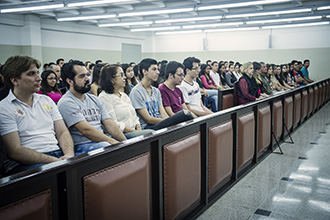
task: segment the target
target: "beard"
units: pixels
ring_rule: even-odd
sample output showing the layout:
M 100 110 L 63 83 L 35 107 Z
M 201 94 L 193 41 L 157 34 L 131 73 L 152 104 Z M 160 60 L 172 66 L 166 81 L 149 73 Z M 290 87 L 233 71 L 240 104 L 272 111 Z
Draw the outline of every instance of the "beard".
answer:
M 87 91 L 90 91 L 91 87 L 91 84 L 90 86 L 89 81 L 86 81 L 85 85 L 83 86 L 78 86 L 75 82 L 76 81 L 73 81 L 74 83 L 74 90 L 79 93 L 83 93 L 82 94 L 89 92 Z

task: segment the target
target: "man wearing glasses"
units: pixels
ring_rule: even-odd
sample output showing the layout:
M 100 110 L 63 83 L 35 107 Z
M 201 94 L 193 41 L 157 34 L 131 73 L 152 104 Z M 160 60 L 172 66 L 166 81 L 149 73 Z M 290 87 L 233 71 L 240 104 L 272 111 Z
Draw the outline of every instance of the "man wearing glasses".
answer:
M 136 85 L 132 90 L 129 97 L 130 97 L 132 104 L 136 111 L 138 115 L 142 129 L 151 129 L 156 130 L 164 128 L 186 121 L 194 118 L 191 113 L 185 110 L 182 110 L 169 117 L 164 108 L 160 91 L 156 88 L 152 86 L 153 82 L 157 81 L 159 75 L 159 71 L 157 67 L 157 61 L 153 59 L 147 58 L 141 61 L 139 65 L 140 71 L 142 78 L 140 84 Z M 175 76 L 178 78 L 180 76 Z
M 177 112 L 184 110 L 188 111 L 188 109 L 184 101 L 183 95 L 181 91 L 177 86 L 181 85 L 181 83 L 184 78 L 183 66 L 182 64 L 175 61 L 171 61 L 166 65 L 165 74 L 166 81 L 160 86 L 159 85 L 159 90 L 161 93 L 163 105 L 167 114 L 170 116 L 174 115 Z M 196 116 L 193 113 L 194 117 Z
M 75 147 L 75 152 L 87 152 L 91 150 L 108 146 L 111 144 L 115 144 L 126 139 L 120 129 L 111 118 L 102 102 L 95 96 L 89 93 L 91 87 L 88 75 L 88 72 L 83 62 L 74 60 L 70 60 L 69 62 L 64 64 L 62 68 L 62 77 L 66 84 L 68 90 L 58 103 L 59 110 L 72 136 Z M 110 137 L 103 133 L 102 125 L 105 129 L 112 137 Z

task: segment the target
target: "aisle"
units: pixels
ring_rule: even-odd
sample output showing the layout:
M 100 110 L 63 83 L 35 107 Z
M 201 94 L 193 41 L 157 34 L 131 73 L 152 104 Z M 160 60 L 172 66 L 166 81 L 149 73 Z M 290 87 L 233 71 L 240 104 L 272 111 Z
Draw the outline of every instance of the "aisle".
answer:
M 226 220 L 259 219 L 316 219 L 314 220 L 330 219 L 330 110 L 330 103 L 325 106 L 293 133 L 294 144 L 284 143 L 281 146 L 285 155 L 275 154 L 271 154 L 200 216 L 198 220 L 222 219 Z

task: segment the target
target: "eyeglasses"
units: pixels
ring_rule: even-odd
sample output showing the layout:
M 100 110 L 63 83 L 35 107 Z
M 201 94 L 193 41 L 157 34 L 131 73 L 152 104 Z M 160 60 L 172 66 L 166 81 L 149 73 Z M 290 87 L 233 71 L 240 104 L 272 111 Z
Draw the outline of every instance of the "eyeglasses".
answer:
M 53 80 L 57 80 L 59 78 L 55 77 L 48 77 L 50 78 L 46 78 L 51 81 Z
M 175 74 L 180 77 L 184 77 L 184 74 L 180 73 L 182 74 Z
M 117 75 L 116 73 L 115 77 L 124 77 L 126 75 L 122 72 L 121 71 L 120 75 Z
M 194 68 L 191 69 L 193 70 L 197 70 L 201 68 L 202 67 L 198 66 Z

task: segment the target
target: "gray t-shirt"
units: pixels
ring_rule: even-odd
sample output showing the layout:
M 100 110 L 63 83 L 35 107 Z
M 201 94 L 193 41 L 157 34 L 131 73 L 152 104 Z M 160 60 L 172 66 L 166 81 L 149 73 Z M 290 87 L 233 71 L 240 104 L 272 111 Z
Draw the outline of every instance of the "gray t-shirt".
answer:
M 146 108 L 150 116 L 158 118 L 162 118 L 160 114 L 159 107 L 161 104 L 162 106 L 162 100 L 160 91 L 156 88 L 152 86 L 151 85 L 152 90 L 152 94 L 150 97 L 150 95 L 144 87 L 140 84 L 138 84 L 131 91 L 129 96 L 131 100 L 133 106 L 136 110 Z M 139 114 L 137 114 L 139 118 L 141 126 L 143 129 L 148 125 Z
M 76 97 L 69 91 L 67 91 L 64 96 L 60 100 L 57 106 L 72 136 L 74 143 L 74 145 L 91 142 L 91 140 L 82 135 L 74 126 L 77 123 L 85 120 L 92 126 L 103 133 L 102 125 L 102 121 L 106 119 L 111 118 L 108 113 L 103 103 L 95 96 L 89 93 L 85 93 L 85 100 L 81 100 Z

